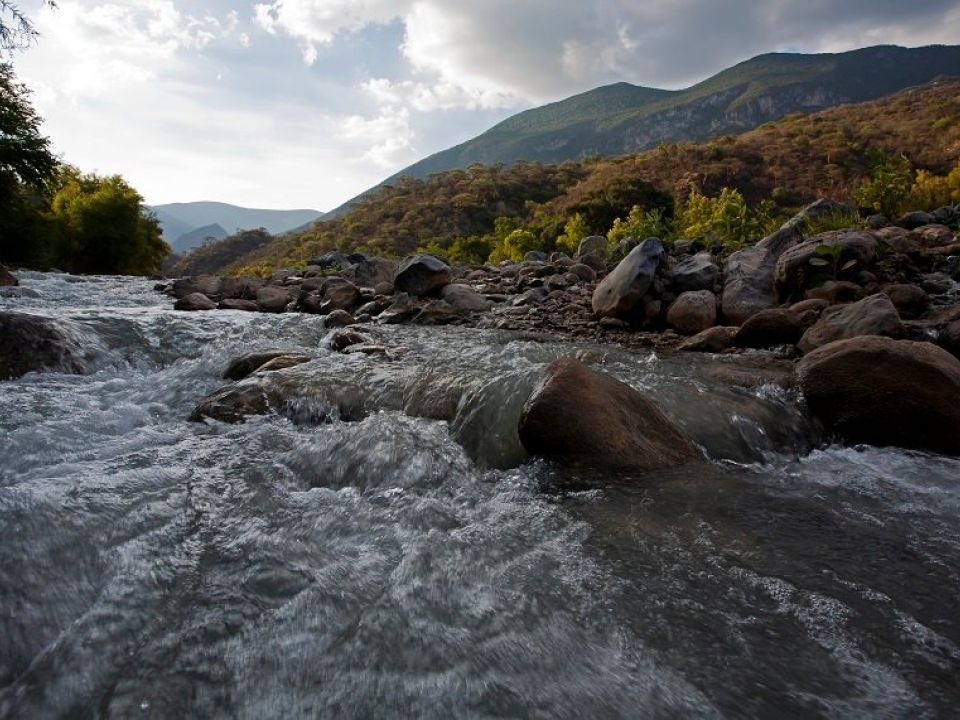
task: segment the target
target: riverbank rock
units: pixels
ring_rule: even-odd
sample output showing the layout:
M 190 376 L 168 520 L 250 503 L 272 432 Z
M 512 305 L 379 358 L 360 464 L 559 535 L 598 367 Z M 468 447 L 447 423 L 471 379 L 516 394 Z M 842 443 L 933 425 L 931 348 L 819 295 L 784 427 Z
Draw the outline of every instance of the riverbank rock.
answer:
M 607 257 L 609 250 L 609 244 L 606 236 L 590 236 L 582 239 L 575 254 L 575 258 L 580 258 L 592 254 L 604 259 Z
M 442 288 L 441 297 L 457 312 L 480 312 L 488 309 L 492 306 L 489 301 L 474 290 L 470 286 L 462 284 L 450 284 Z
M 679 292 L 706 290 L 712 290 L 719 273 L 719 269 L 708 252 L 703 252 L 695 255 L 677 264 L 672 270 L 672 280 L 674 288 Z
M 20 312 L 0 312 L 0 380 L 16 379 L 30 372 L 48 370 L 79 374 L 86 372 L 90 353 L 84 349 L 79 339 L 71 335 L 69 331 L 52 319 Z M 6 408 L 11 413 L 15 408 Z
M 721 298 L 721 310 L 728 323 L 740 326 L 750 317 L 761 311 L 775 307 L 776 301 L 773 279 L 773 273 L 776 261 L 775 256 L 766 248 L 754 247 L 733 253 L 727 260 L 724 286 Z
M 274 286 L 266 286 L 257 291 L 256 296 L 256 302 L 261 311 L 272 313 L 281 313 L 285 311 L 292 299 L 294 291 L 290 287 Z
M 734 339 L 734 344 L 741 347 L 760 348 L 767 348 L 787 344 L 796 344 L 804 333 L 804 328 L 798 315 L 789 309 L 781 308 L 774 308 L 760 311 L 746 320 L 740 327 Z
M 649 238 L 630 252 L 598 285 L 592 296 L 592 309 L 598 317 L 617 317 L 628 320 L 637 315 L 642 308 L 642 300 L 654 280 L 657 271 L 666 256 L 662 243 L 656 238 Z
M 430 255 L 416 255 L 405 258 L 398 268 L 393 283 L 396 291 L 421 296 L 436 294 L 445 286 L 451 283 L 453 279 L 452 270 L 446 263 Z
M 5 287 L 19 286 L 19 279 L 9 271 L 4 266 L 0 265 L 0 286 Z
M 177 300 L 174 305 L 174 310 L 187 311 L 205 311 L 214 310 L 218 307 L 211 299 L 204 294 L 199 292 L 193 292 Z
M 851 230 L 842 230 L 819 234 L 789 248 L 777 259 L 774 274 L 775 285 L 779 298 L 785 300 L 792 297 L 803 298 L 805 290 L 817 285 L 825 272 L 832 275 L 834 280 L 839 273 L 850 277 L 870 265 L 876 259 L 877 241 L 871 232 Z M 836 258 L 823 255 L 828 250 L 836 254 Z
M 830 429 L 835 431 L 851 442 L 925 449 L 956 455 L 960 453 L 960 361 L 934 344 L 872 336 L 866 336 L 837 341 L 816 349 L 799 362 L 796 371 L 798 384 L 811 410 Z
M 667 310 L 667 323 L 680 333 L 686 335 L 694 335 L 714 325 L 717 317 L 717 301 L 715 295 L 708 290 L 682 292 Z
M 737 326 L 717 326 L 705 330 L 681 342 L 676 348 L 681 351 L 685 351 L 719 353 L 733 346 L 734 339 L 739 329 Z
M 643 471 L 675 467 L 699 459 L 699 454 L 689 437 L 669 420 L 653 403 L 633 388 L 605 374 L 598 372 L 570 357 L 553 361 L 524 405 L 519 423 L 519 439 L 528 452 L 558 461 L 591 466 Z
M 257 303 L 251 300 L 236 298 L 225 298 L 217 304 L 218 309 L 225 310 L 230 310 L 250 312 L 257 312 L 259 309 Z
M 805 331 L 797 344 L 802 353 L 808 353 L 817 348 L 838 340 L 862 336 L 872 335 L 897 337 L 903 335 L 904 328 L 896 309 L 886 294 L 879 293 L 854 303 L 832 306 L 823 311 L 818 321 Z

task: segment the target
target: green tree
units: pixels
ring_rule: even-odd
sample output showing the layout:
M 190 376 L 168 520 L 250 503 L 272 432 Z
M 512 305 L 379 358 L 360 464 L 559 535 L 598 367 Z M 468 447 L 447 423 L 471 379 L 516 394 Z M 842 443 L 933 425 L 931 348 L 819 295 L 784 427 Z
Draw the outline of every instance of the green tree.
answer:
M 669 228 L 661 209 L 645 210 L 639 206 L 634 206 L 626 218 L 616 218 L 607 235 L 609 242 L 613 244 L 628 237 L 632 237 L 642 240 L 648 237 L 657 237 L 662 239 L 669 234 Z
M 555 248 L 559 251 L 564 252 L 572 256 L 575 254 L 579 247 L 580 242 L 586 237 L 590 236 L 591 232 L 583 215 L 576 212 L 567 222 L 564 226 L 563 233 L 556 238 Z
M 51 212 L 56 225 L 57 235 L 55 255 L 58 263 L 73 272 L 118 274 L 148 274 L 157 270 L 171 249 L 163 240 L 157 219 L 143 210 L 142 197 L 120 176 L 101 177 L 94 174 L 82 174 L 74 168 L 64 166 L 57 181 L 58 188 L 51 203 Z
M 914 184 L 912 166 L 907 157 L 902 154 L 887 156 L 883 152 L 875 150 L 869 154 L 870 179 L 860 185 L 854 192 L 854 197 L 857 203 L 864 207 L 869 207 L 891 218 L 900 214 Z

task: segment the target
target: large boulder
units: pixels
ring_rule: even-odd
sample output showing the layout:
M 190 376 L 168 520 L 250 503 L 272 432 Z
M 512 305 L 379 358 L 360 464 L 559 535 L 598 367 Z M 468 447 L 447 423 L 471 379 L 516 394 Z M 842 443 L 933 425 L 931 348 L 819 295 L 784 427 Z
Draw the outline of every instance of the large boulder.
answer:
M 838 340 L 867 335 L 891 336 L 896 337 L 904 334 L 904 328 L 896 309 L 888 297 L 881 293 L 867 297 L 855 303 L 833 306 L 824 310 L 817 322 L 804 332 L 797 345 L 802 353 L 808 353 L 817 348 Z
M 894 223 L 898 226 L 908 230 L 912 230 L 924 226 L 937 223 L 937 218 L 930 213 L 922 211 L 913 211 L 903 215 Z
M 451 268 L 445 263 L 437 258 L 429 255 L 416 255 L 405 258 L 401 263 L 393 280 L 396 291 L 421 296 L 436 294 L 445 286 L 451 283 L 453 279 Z
M 85 346 L 81 338 L 64 325 L 48 318 L 17 312 L 0 312 L 0 380 L 19 378 L 29 372 L 49 370 L 78 374 L 86 372 L 95 351 Z M 14 408 L 7 408 L 10 413 Z
M 802 359 L 797 367 L 797 381 L 809 408 L 827 427 L 851 442 L 925 449 L 957 455 L 960 451 L 960 360 L 933 344 L 871 336 L 864 336 L 834 342 L 815 350 Z
M 653 282 L 657 271 L 664 259 L 665 253 L 662 243 L 656 238 L 649 238 L 630 252 L 598 285 L 592 296 L 592 306 L 594 313 L 600 317 L 617 317 L 630 320 L 642 310 L 642 300 Z
M 679 292 L 705 290 L 712 290 L 719 273 L 719 269 L 713 260 L 710 252 L 703 252 L 692 256 L 676 265 L 672 272 L 672 282 L 675 289 Z
M 295 290 L 289 287 L 275 286 L 266 286 L 257 291 L 256 296 L 256 301 L 258 306 L 261 311 L 275 313 L 283 313 L 292 300 Z
M 876 259 L 877 239 L 873 234 L 865 231 L 844 230 L 824 233 L 812 237 L 785 250 L 777 260 L 774 273 L 775 285 L 779 298 L 803 297 L 804 291 L 821 283 L 827 278 L 836 279 L 841 275 L 852 276 L 869 266 Z
M 348 264 L 343 268 L 341 275 L 358 286 L 373 288 L 382 283 L 392 283 L 397 270 L 397 265 L 394 261 L 375 256 L 368 256 L 360 254 L 353 254 L 344 259 Z
M 795 225 L 789 223 L 749 248 L 734 253 L 728 258 L 725 268 L 725 277 L 721 303 L 722 312 L 729 324 L 740 325 L 759 311 L 775 307 L 777 300 L 773 277 L 777 260 L 781 255 L 802 240 L 802 235 Z
M 351 282 L 343 278 L 329 278 L 323 286 L 322 294 L 327 312 L 331 312 L 335 310 L 348 310 L 361 302 L 361 293 L 359 288 Z
M 667 323 L 681 334 L 692 335 L 699 333 L 715 324 L 717 315 L 717 303 L 716 296 L 708 290 L 682 292 L 667 310 Z
M 10 272 L 4 266 L 0 265 L 0 287 L 10 287 L 19 285 L 19 279 Z
M 609 468 L 644 471 L 675 467 L 699 459 L 699 454 L 689 437 L 669 420 L 651 401 L 631 387 L 607 375 L 591 369 L 575 359 L 565 358 L 554 361 L 524 404 L 519 424 L 520 441 L 528 452 L 562 462 Z
M 193 292 L 177 300 L 174 305 L 174 310 L 187 311 L 205 311 L 217 309 L 217 305 L 205 294 L 198 292 Z

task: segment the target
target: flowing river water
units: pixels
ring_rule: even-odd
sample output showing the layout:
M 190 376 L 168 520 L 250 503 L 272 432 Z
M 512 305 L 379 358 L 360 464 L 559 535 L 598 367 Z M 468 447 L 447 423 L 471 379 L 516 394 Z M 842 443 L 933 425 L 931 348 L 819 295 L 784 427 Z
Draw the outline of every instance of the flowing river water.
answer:
M 676 358 L 585 343 L 559 343 L 489 331 L 391 326 L 377 329 L 387 342 L 407 349 L 390 357 L 335 354 L 318 316 L 178 312 L 144 280 L 23 273 L 20 281 L 41 297 L 0 299 L 0 307 L 54 317 L 90 350 L 90 374 L 33 373 L 0 388 L 0 717 L 264 718 L 268 717 L 823 718 L 951 718 L 960 713 L 960 460 L 916 452 L 829 444 L 790 394 L 776 388 L 732 389 L 703 380 L 697 364 L 720 362 L 707 356 Z M 644 391 L 695 438 L 709 462 L 637 478 L 562 469 L 525 456 L 515 437 L 520 406 L 545 364 L 572 354 Z M 279 374 L 296 390 L 283 412 L 235 425 L 186 421 L 199 399 L 216 388 L 229 358 L 273 346 L 298 349 L 317 359 Z M 329 394 L 351 397 L 358 411 L 329 423 Z

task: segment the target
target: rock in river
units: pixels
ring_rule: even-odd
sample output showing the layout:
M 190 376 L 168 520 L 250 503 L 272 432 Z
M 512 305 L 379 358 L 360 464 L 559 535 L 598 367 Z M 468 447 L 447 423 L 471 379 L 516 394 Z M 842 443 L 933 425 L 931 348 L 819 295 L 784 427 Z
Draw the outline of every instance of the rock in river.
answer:
M 61 324 L 51 319 L 30 314 L 14 312 L 0 312 L 0 380 L 18 378 L 27 373 L 46 369 L 77 374 L 87 372 L 88 362 L 94 353 L 90 348 L 85 348 L 81 340 Z
M 396 291 L 421 296 L 439 293 L 442 288 L 452 282 L 453 277 L 451 268 L 444 262 L 430 255 L 415 255 L 404 259 L 397 270 L 394 285 Z
M 174 310 L 189 311 L 205 311 L 217 309 L 217 305 L 208 297 L 202 293 L 198 292 L 193 292 L 177 300 L 174 305 Z
M 699 454 L 689 437 L 669 420 L 651 401 L 634 389 L 608 375 L 598 372 L 571 358 L 563 358 L 553 362 L 524 405 L 519 424 L 520 440 L 528 452 L 551 459 L 590 466 L 645 471 L 674 467 L 699 459 Z
M 956 455 L 960 454 L 960 360 L 933 344 L 873 336 L 863 336 L 833 342 L 815 350 L 803 358 L 797 366 L 798 384 L 811 410 L 828 427 L 852 442 L 933 450 Z

